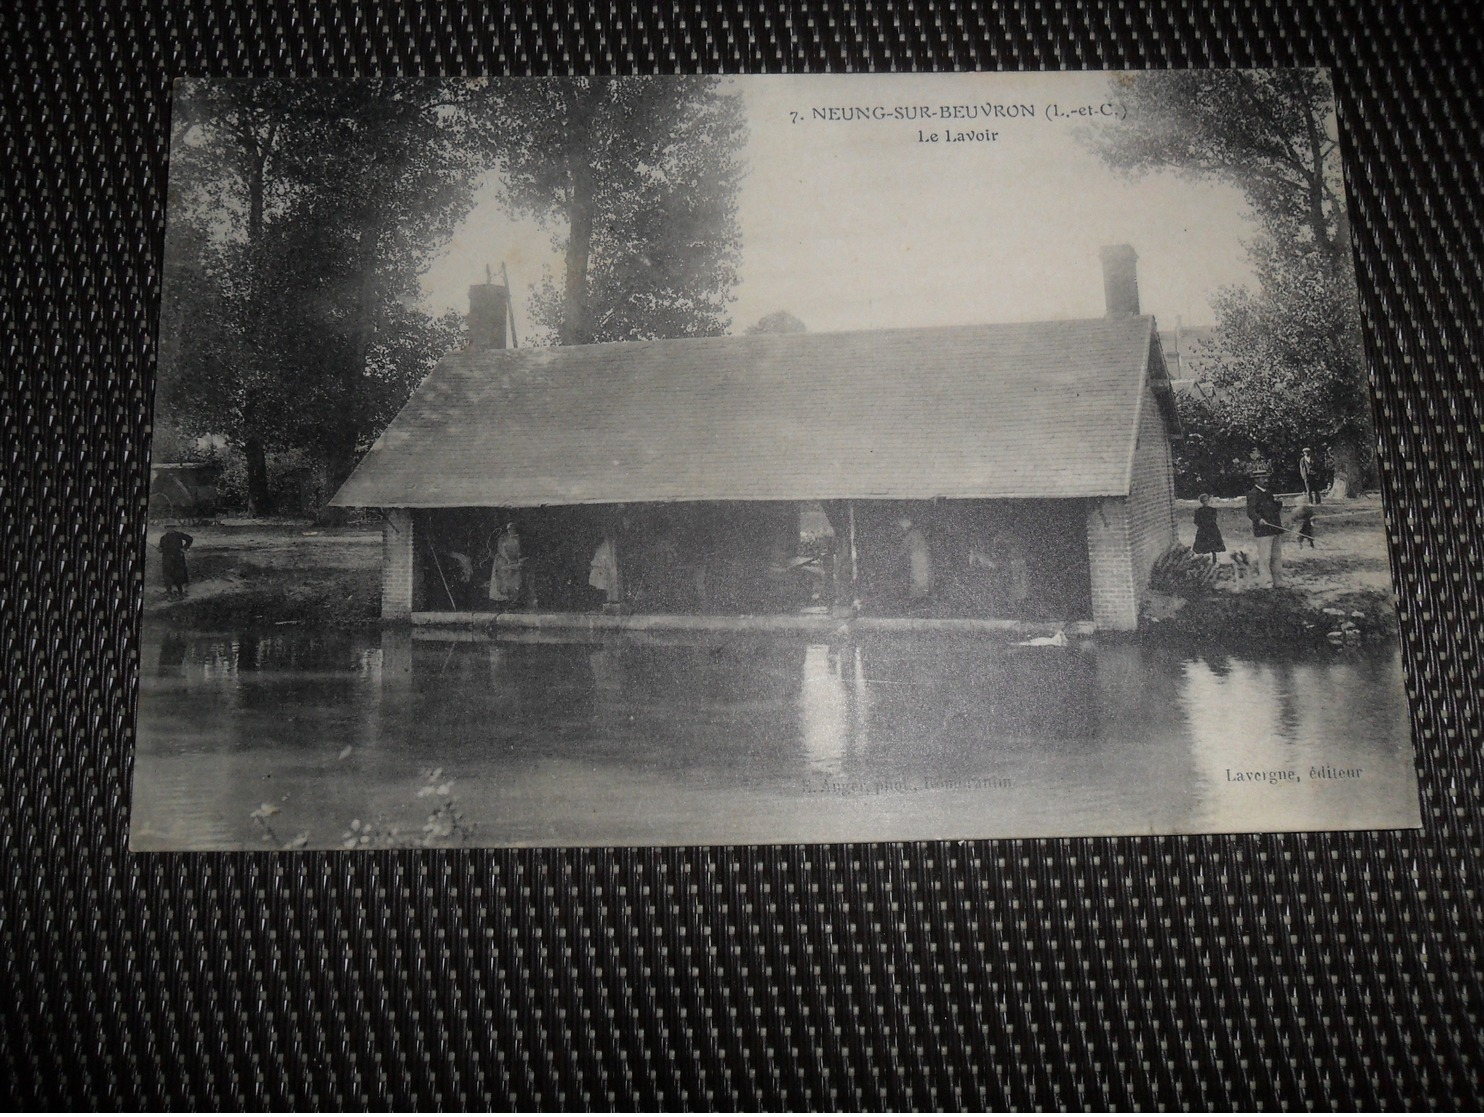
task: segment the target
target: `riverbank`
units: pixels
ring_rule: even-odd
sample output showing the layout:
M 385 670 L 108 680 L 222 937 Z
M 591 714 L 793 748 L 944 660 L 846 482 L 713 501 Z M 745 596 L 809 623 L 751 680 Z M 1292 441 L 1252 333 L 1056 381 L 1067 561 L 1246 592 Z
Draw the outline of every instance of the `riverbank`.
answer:
M 160 580 L 158 540 L 166 527 L 151 524 L 143 605 L 145 617 L 179 628 L 199 630 L 295 625 L 342 628 L 374 626 L 380 622 L 380 525 L 322 528 L 301 520 L 228 520 L 183 529 L 194 538 L 187 557 L 191 580 L 185 598 L 167 598 Z
M 1141 631 L 1151 636 L 1194 641 L 1275 641 L 1345 645 L 1395 639 L 1398 629 L 1380 496 L 1374 494 L 1316 507 L 1313 547 L 1292 534 L 1282 536 L 1283 585 L 1275 590 L 1256 574 L 1254 542 L 1243 499 L 1214 502 L 1227 551 L 1219 556 L 1214 579 L 1204 586 L 1176 577 L 1176 584 L 1157 587 L 1141 620 Z M 1195 501 L 1176 501 L 1179 542 L 1188 548 L 1193 542 Z M 1285 518 L 1290 520 L 1295 498 L 1285 498 Z
M 1257 577 L 1239 578 L 1232 554 L 1254 552 L 1242 501 L 1217 501 L 1218 521 L 1228 548 L 1210 586 L 1175 585 L 1153 595 L 1141 626 L 1146 635 L 1199 641 L 1276 639 L 1323 643 L 1336 631 L 1340 643 L 1394 637 L 1396 624 L 1379 496 L 1370 496 L 1318 508 L 1315 547 L 1297 547 L 1295 536 L 1284 537 L 1285 586 L 1276 591 L 1259 584 Z M 305 520 L 229 520 L 187 529 L 195 540 L 188 555 L 192 583 L 184 599 L 167 598 L 161 584 L 157 541 L 165 526 L 151 526 L 144 604 L 146 618 L 176 628 L 202 630 L 280 626 L 351 628 L 376 626 L 380 620 L 380 528 L 376 524 L 323 528 Z M 1186 547 L 1194 541 L 1193 501 L 1176 502 L 1179 539 Z

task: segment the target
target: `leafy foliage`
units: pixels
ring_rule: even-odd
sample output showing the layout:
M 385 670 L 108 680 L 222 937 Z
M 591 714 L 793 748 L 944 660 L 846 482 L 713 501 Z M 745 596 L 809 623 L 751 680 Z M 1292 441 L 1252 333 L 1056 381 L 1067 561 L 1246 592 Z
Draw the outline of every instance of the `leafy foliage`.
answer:
M 568 256 L 565 280 L 538 293 L 538 321 L 563 342 L 716 334 L 728 328 L 727 304 L 737 277 L 736 195 L 743 130 L 741 105 L 715 78 L 621 78 L 459 83 L 409 80 L 194 82 L 182 85 L 175 110 L 158 414 L 178 446 L 206 433 L 225 437 L 241 464 L 248 510 L 263 513 L 274 504 L 270 468 L 292 462 L 296 474 L 319 469 L 324 484 L 294 486 L 301 492 L 333 491 L 438 358 L 458 344 L 459 316 L 433 319 L 415 309 L 420 274 L 469 210 L 476 180 L 497 158 L 509 206 L 547 218 Z
M 428 82 L 358 81 L 189 83 L 179 93 L 173 158 L 158 412 L 186 434 L 223 434 L 246 455 L 250 509 L 267 510 L 267 453 L 293 450 L 320 455 L 337 484 L 455 335 L 455 322 L 432 320 L 413 309 L 420 271 L 469 207 L 479 162 L 467 152 L 463 87 Z
M 1186 395 L 1175 398 L 1184 436 L 1172 445 L 1175 494 L 1180 499 L 1192 499 L 1203 493 L 1224 497 L 1239 495 L 1250 487 L 1247 462 L 1253 447 L 1251 439 L 1234 428 L 1218 402 L 1205 395 Z
M 1373 436 L 1336 132 L 1333 93 L 1326 74 L 1318 70 L 1244 71 L 1220 70 L 1121 75 L 1113 79 L 1113 94 L 1129 110 L 1122 124 L 1087 136 L 1092 148 L 1110 165 L 1137 174 L 1163 169 L 1232 183 L 1243 191 L 1262 230 L 1251 249 L 1260 290 L 1227 289 L 1213 303 L 1219 323 L 1205 351 L 1210 392 L 1180 402 L 1188 443 L 1177 450 L 1177 485 L 1184 495 L 1198 489 L 1229 491 L 1237 463 L 1253 450 L 1276 465 L 1280 484 L 1288 483 L 1302 446 L 1331 450 L 1336 473 L 1355 482 L 1364 478 Z
M 1128 111 L 1119 127 L 1086 133 L 1092 148 L 1111 166 L 1136 174 L 1165 169 L 1230 183 L 1241 189 L 1266 233 L 1303 253 L 1316 249 L 1338 260 L 1350 251 L 1335 124 L 1333 93 L 1325 72 L 1312 69 L 1254 70 L 1214 69 L 1123 74 L 1114 77 L 1111 93 Z
M 745 333 L 750 335 L 761 334 L 799 334 L 808 332 L 805 323 L 786 310 L 779 310 L 764 316 L 752 325 L 746 328 Z
M 1246 443 L 1273 462 L 1280 485 L 1297 484 L 1297 462 L 1304 445 L 1331 454 L 1334 468 L 1354 484 L 1362 480 L 1374 440 L 1363 353 L 1349 272 L 1336 273 L 1319 254 L 1295 256 L 1268 241 L 1253 248 L 1261 290 L 1234 289 L 1222 292 L 1215 303 L 1219 326 L 1211 342 L 1209 382 L 1216 391 L 1208 412 L 1227 443 Z
M 1187 596 L 1198 594 L 1212 587 L 1217 579 L 1217 568 L 1211 562 L 1208 556 L 1194 554 L 1190 548 L 1177 544 L 1169 549 L 1157 559 L 1151 570 L 1150 588 L 1158 592 Z
M 548 222 L 566 261 L 561 283 L 549 277 L 537 294 L 532 312 L 549 340 L 562 344 L 721 334 L 730 324 L 727 304 L 736 281 L 739 256 L 736 199 L 745 129 L 740 98 L 723 92 L 722 79 L 707 77 L 616 77 L 494 82 L 485 93 L 484 140 L 498 163 L 510 208 Z

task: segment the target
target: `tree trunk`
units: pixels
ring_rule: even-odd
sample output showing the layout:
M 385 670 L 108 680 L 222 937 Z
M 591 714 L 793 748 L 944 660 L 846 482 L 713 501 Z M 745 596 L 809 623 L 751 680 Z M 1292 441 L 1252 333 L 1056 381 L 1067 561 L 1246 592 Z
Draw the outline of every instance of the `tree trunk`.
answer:
M 361 431 L 361 389 L 375 332 L 378 313 L 378 256 L 382 227 L 382 214 L 379 206 L 369 203 L 361 221 L 357 257 L 359 277 L 351 334 L 340 388 L 343 404 L 338 410 L 325 447 L 331 487 L 339 487 L 354 469 Z
M 251 294 L 246 326 L 249 339 L 255 345 L 260 336 L 259 313 L 261 276 L 256 273 L 257 260 L 255 251 L 261 241 L 264 217 L 266 166 L 276 132 L 276 124 L 269 125 L 265 135 L 259 136 L 255 125 L 243 119 L 239 124 L 242 140 L 248 150 L 247 186 L 248 198 L 248 259 L 252 269 L 247 278 L 247 286 Z M 261 517 L 272 512 L 272 500 L 269 488 L 265 449 L 261 440 L 254 435 L 244 439 L 243 448 L 246 464 L 247 512 L 250 517 Z M 251 412 L 254 408 L 249 387 L 246 411 Z
M 595 185 L 592 169 L 592 138 L 604 91 L 601 83 L 589 82 L 579 93 L 572 112 L 568 153 L 568 190 L 566 200 L 569 233 L 565 256 L 563 311 L 559 339 L 562 345 L 583 344 L 592 341 L 588 276 L 594 227 L 594 199 Z
M 562 345 L 584 344 L 592 339 L 588 311 L 588 272 L 594 223 L 593 214 L 593 185 L 590 172 L 582 165 L 574 169 L 571 194 L 568 205 L 570 230 L 565 259 L 564 306 L 559 339 Z
M 1329 220 L 1325 210 L 1325 202 L 1327 194 L 1323 148 L 1323 137 L 1311 111 L 1305 110 L 1306 135 L 1311 163 L 1307 170 L 1308 181 L 1306 185 L 1308 216 L 1315 248 L 1337 259 L 1343 247 L 1331 233 Z M 1343 208 L 1340 201 L 1336 199 L 1335 208 L 1337 214 Z
M 262 442 L 255 438 L 250 438 L 245 441 L 243 448 L 246 465 L 247 511 L 250 517 L 260 517 L 271 513 L 271 496 L 269 490 L 265 451 Z
M 1359 495 L 1363 480 L 1359 451 L 1349 439 L 1342 439 L 1337 441 L 1330 447 L 1329 456 L 1331 460 L 1332 478 L 1328 495 L 1330 500 L 1340 500 Z

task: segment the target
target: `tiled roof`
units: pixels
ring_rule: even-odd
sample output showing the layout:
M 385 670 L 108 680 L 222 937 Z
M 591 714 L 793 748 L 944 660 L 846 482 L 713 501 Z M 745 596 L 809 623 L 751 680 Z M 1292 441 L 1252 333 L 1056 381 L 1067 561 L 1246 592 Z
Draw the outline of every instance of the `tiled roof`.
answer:
M 1150 316 L 1121 319 L 813 334 L 757 335 L 456 353 L 444 359 L 419 388 L 331 502 L 343 506 L 408 507 L 499 506 L 689 500 L 795 500 L 849 498 L 1073 497 L 1126 494 L 1146 373 L 1163 382 L 1163 362 Z

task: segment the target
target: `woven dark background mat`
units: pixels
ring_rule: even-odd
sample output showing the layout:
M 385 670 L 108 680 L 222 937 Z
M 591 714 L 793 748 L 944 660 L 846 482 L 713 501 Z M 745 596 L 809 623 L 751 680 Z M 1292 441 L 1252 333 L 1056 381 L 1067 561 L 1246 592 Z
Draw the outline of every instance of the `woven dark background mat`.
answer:
M 1480 589 L 1484 403 L 1481 393 L 1481 80 L 1472 55 L 1484 31 L 1470 6 L 1141 3 L 805 5 L 714 4 L 707 15 L 535 13 L 453 2 L 376 7 L 311 0 L 222 0 L 183 4 L 18 0 L 0 13 L 0 270 L 4 365 L 0 493 L 0 978 L 0 1087 L 13 1103 L 52 1106 L 546 1107 L 1465 1106 L 1480 1101 L 1482 1019 Z M 179 75 L 1143 67 L 1316 64 L 1336 66 L 1368 341 L 1373 355 L 1425 821 L 1423 832 L 632 851 L 130 856 L 126 844 L 145 531 L 148 437 L 163 233 L 169 82 Z

